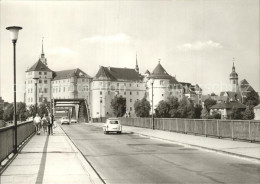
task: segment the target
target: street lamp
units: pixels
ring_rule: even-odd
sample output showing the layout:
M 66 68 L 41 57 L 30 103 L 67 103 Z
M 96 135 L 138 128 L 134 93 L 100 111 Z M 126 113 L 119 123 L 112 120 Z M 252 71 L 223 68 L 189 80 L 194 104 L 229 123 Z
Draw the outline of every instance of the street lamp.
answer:
M 38 105 L 37 102 L 38 101 L 37 98 L 37 86 L 39 77 L 35 77 L 33 78 L 35 81 L 35 101 L 36 111 L 36 115 L 38 110 L 37 105 Z
M 100 119 L 102 123 L 102 113 L 101 115 L 102 107 L 102 97 L 100 97 Z
M 153 99 L 154 97 L 153 90 L 154 78 L 149 79 L 151 80 L 152 90 L 152 128 L 154 131 L 154 110 Z
M 22 27 L 14 26 L 9 27 L 5 28 L 10 31 L 10 35 L 13 45 L 13 52 L 14 56 L 13 54 L 14 70 L 14 117 L 15 133 L 15 144 L 14 153 L 17 153 L 17 146 L 18 148 L 17 141 L 17 125 L 16 108 L 16 43 L 18 39 L 18 34 L 20 29 L 21 31 Z

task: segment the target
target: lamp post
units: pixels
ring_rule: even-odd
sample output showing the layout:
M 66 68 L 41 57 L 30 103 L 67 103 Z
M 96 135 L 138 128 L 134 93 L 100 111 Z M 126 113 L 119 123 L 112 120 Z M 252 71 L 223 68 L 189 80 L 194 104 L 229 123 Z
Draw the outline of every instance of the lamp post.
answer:
M 17 125 L 16 108 L 16 43 L 18 39 L 18 34 L 20 29 L 21 31 L 22 27 L 14 26 L 12 26 L 10 27 L 5 28 L 10 31 L 10 36 L 12 40 L 13 46 L 13 55 L 14 53 L 13 57 L 14 69 L 14 120 L 15 134 L 15 138 L 14 153 L 17 153 L 17 146 L 18 148 L 17 141 Z
M 151 78 L 152 92 L 152 128 L 154 131 L 154 111 L 153 98 L 154 98 L 153 89 L 154 80 L 155 79 Z
M 37 113 L 38 109 L 37 105 L 38 107 L 37 100 L 38 102 L 37 97 L 37 86 L 39 77 L 35 77 L 33 78 L 35 81 L 35 102 L 36 110 L 36 115 Z
M 102 107 L 102 97 L 100 97 L 100 119 L 102 123 L 102 113 L 101 115 Z

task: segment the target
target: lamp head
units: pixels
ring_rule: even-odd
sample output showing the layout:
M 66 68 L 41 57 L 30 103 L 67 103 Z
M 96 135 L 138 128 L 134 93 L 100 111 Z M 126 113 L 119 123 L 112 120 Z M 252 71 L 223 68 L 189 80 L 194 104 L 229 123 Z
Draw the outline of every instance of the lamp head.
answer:
M 18 34 L 20 29 L 21 31 L 22 27 L 16 26 L 12 26 L 5 28 L 10 31 L 10 36 L 13 42 L 16 42 L 18 38 Z

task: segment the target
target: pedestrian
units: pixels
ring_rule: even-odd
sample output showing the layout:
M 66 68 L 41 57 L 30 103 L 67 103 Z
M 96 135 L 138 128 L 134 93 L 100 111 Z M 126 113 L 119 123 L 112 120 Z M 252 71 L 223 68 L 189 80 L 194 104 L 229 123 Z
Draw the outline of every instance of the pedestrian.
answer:
M 53 124 L 53 120 L 52 116 L 54 115 L 50 114 L 51 115 L 47 116 L 47 119 L 46 117 L 48 124 L 48 135 L 53 135 L 53 129 L 52 128 Z
M 36 130 L 36 134 L 39 135 L 40 135 L 41 129 L 41 118 L 38 114 L 37 112 L 36 115 L 34 118 L 34 123 Z
M 46 133 L 47 135 L 47 130 L 48 124 L 46 115 L 44 114 L 43 118 L 42 119 L 42 124 L 44 135 Z

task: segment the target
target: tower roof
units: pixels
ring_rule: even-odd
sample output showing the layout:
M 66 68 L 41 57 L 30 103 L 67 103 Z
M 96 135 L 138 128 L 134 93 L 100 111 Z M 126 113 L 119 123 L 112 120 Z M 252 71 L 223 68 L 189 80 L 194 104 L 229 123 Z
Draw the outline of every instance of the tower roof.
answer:
M 149 74 L 150 76 L 150 73 L 148 69 L 145 71 L 145 74 Z
M 238 75 L 235 71 L 234 60 L 233 62 L 232 71 L 230 75 L 230 79 L 234 79 L 233 78 L 237 79 L 238 77 Z
M 38 60 L 33 66 L 29 68 L 26 72 L 35 71 L 48 71 L 52 72 L 52 70 L 47 67 L 41 60 Z
M 160 63 L 160 60 L 158 64 L 150 75 L 149 78 L 153 78 L 164 79 L 170 79 L 171 77 L 166 71 Z

